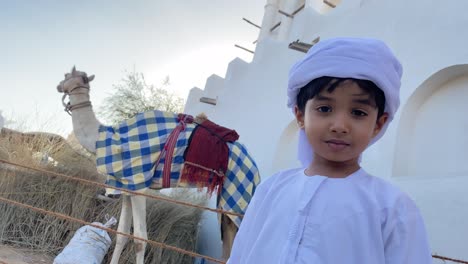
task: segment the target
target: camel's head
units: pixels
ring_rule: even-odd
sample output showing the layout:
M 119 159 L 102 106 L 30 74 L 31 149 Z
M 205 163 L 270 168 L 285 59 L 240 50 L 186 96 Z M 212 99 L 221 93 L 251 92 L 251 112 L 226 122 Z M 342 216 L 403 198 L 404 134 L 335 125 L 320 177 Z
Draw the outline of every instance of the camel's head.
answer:
M 65 79 L 58 84 L 57 88 L 58 92 L 69 94 L 73 90 L 77 88 L 85 88 L 89 89 L 90 87 L 89 83 L 94 79 L 94 75 L 88 76 L 85 72 L 77 71 L 74 66 L 71 71 L 71 73 L 66 73 L 65 75 Z

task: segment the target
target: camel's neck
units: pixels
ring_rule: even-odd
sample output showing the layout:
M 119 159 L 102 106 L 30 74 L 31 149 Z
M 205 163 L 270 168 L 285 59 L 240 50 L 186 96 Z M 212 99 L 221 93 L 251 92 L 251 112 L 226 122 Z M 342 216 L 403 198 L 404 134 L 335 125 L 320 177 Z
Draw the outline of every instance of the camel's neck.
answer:
M 95 115 L 93 111 L 92 106 L 87 106 L 78 108 L 72 110 L 72 117 L 74 134 L 82 146 L 90 152 L 95 153 L 95 144 L 98 138 L 98 131 L 100 124 Z M 71 106 L 75 106 L 84 103 L 89 102 L 89 93 L 80 93 L 76 94 L 70 94 L 70 102 Z

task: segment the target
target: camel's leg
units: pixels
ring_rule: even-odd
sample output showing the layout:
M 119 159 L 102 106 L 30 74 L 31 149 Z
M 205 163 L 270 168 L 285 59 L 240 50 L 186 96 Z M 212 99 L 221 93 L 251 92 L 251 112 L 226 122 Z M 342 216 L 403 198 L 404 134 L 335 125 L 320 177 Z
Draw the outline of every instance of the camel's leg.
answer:
M 226 261 L 230 256 L 231 251 L 235 236 L 237 234 L 238 228 L 230 218 L 225 215 L 222 215 L 221 220 L 221 230 L 222 234 L 223 250 L 223 257 Z
M 132 218 L 132 210 L 131 212 L 132 207 L 129 195 L 122 195 L 122 208 L 120 216 L 119 223 L 117 231 L 129 234 L 130 230 Z M 111 264 L 118 264 L 121 254 L 128 240 L 127 236 L 117 235 L 116 241 L 116 245 L 112 257 Z
M 146 198 L 142 196 L 131 196 L 133 216 L 134 230 L 134 236 L 142 238 L 147 239 L 146 213 Z M 140 240 L 135 240 L 136 262 L 138 264 L 144 264 L 144 256 L 146 244 L 147 243 Z

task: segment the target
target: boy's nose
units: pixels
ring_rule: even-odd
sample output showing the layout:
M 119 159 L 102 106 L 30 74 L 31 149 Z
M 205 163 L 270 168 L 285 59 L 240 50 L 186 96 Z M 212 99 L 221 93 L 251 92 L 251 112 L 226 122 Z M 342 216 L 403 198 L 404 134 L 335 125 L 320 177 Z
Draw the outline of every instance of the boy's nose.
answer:
M 334 133 L 338 133 L 343 134 L 349 133 L 349 124 L 346 115 L 342 114 L 336 114 L 333 119 L 331 124 L 330 125 L 330 131 Z

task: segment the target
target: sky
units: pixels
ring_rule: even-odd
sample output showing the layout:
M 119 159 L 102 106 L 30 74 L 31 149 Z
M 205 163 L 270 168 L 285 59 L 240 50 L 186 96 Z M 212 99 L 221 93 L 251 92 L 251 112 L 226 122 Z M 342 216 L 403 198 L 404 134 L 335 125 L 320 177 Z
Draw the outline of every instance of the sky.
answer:
M 97 76 L 91 84 L 91 99 L 95 110 L 101 106 L 104 98 L 112 93 L 114 84 L 118 84 L 128 70 L 143 73 L 148 83 L 157 86 L 161 84 L 165 76 L 169 76 L 171 85 L 167 88 L 185 99 L 190 89 L 196 87 L 203 89 L 207 78 L 213 74 L 224 77 L 229 62 L 238 57 L 248 62 L 252 60 L 252 54 L 235 47 L 234 43 L 254 51 L 259 29 L 243 21 L 242 17 L 261 25 L 266 0 L 195 0 L 185 1 L 163 0 L 145 0 L 125 1 L 121 0 L 81 1 L 24 0 L 20 1 L 0 1 L 0 59 L 0 75 L 2 82 L 0 89 L 0 110 L 10 122 L 7 127 L 28 130 L 53 132 L 66 135 L 72 131 L 71 118 L 63 111 L 61 97 L 55 88 L 74 64 L 78 70 Z

